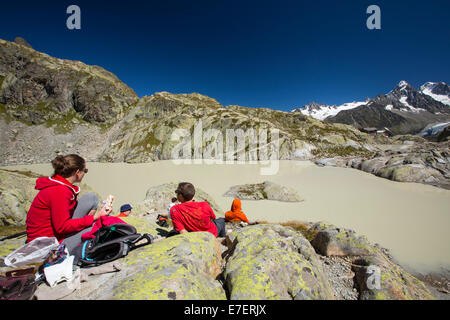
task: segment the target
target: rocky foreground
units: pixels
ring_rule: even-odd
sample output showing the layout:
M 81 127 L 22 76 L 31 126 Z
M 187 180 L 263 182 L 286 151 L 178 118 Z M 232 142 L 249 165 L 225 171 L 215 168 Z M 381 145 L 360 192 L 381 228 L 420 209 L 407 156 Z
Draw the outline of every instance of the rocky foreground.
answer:
M 126 257 L 110 264 L 111 271 L 100 275 L 86 274 L 77 278 L 77 285 L 69 286 L 64 282 L 53 288 L 41 283 L 36 294 L 41 299 L 250 299 L 334 299 L 345 300 L 368 299 L 435 299 L 428 286 L 395 263 L 389 252 L 351 230 L 334 226 L 324 222 L 299 224 L 291 226 L 274 224 L 262 224 L 244 227 L 234 224 L 227 224 L 227 237 L 217 239 L 205 232 L 191 233 L 165 238 L 169 230 L 156 224 L 157 212 L 164 212 L 172 196 L 174 182 L 149 189 L 144 200 L 134 206 L 133 215 L 123 219 L 137 228 L 138 232 L 152 234 L 157 242 L 135 250 Z M 7 197 L 1 189 L 0 204 L 6 208 L 16 208 L 16 215 L 1 220 L 6 226 L 0 228 L 0 234 L 23 223 L 26 210 L 34 195 L 26 188 L 34 184 L 35 178 L 31 173 L 23 173 L 0 170 L 2 181 L 10 181 L 11 191 Z M 0 250 L 0 257 L 5 256 L 23 244 L 24 237 L 3 241 Z M 207 193 L 199 189 L 197 201 L 209 201 L 219 216 L 224 214 Z

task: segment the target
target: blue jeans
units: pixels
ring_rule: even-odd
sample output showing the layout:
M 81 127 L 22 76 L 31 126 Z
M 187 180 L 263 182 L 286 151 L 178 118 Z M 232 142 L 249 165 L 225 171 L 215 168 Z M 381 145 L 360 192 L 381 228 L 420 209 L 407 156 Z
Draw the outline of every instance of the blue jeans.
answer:
M 224 218 L 219 218 L 211 221 L 216 225 L 217 229 L 217 237 L 226 237 L 225 220 Z

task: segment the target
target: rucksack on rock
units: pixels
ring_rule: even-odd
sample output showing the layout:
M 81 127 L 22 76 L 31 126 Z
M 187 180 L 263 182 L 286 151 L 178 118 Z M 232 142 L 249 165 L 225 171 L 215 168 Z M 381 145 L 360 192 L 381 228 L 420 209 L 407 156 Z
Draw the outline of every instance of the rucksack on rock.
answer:
M 139 234 L 133 226 L 125 223 L 110 224 L 112 225 L 102 226 L 95 234 L 95 238 L 82 242 L 74 251 L 75 259 L 74 264 L 84 267 L 100 265 L 126 256 L 130 251 L 139 247 L 153 243 L 153 237 L 148 234 Z M 146 242 L 141 244 L 136 244 L 139 242 L 145 238 Z
M 37 288 L 37 284 L 35 280 L 35 273 L 36 269 L 34 267 L 30 268 L 19 270 L 18 269 L 6 272 L 5 274 L 0 274 L 0 300 L 30 300 L 33 296 Z

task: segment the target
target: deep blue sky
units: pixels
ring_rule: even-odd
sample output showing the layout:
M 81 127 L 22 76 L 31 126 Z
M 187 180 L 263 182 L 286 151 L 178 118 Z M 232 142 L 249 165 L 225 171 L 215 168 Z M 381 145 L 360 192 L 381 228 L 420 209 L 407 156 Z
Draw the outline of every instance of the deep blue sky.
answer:
M 140 96 L 149 95 L 160 90 L 178 93 L 198 92 L 215 98 L 224 105 L 235 104 L 252 107 L 266 107 L 284 110 L 290 110 L 312 101 L 329 104 L 341 104 L 388 92 L 401 80 L 406 80 L 416 88 L 428 80 L 450 82 L 450 0 L 412 1 L 400 0 L 284 1 L 206 0 L 90 1 L 55 1 L 2 1 L 0 13 L 0 38 L 13 41 L 16 36 L 22 36 L 37 50 L 56 57 L 98 65 L 114 73 Z M 375 3 L 381 7 L 381 30 L 367 30 L 366 25 L 366 7 Z M 66 25 L 66 7 L 76 3 L 81 9 L 81 30 L 67 30 Z

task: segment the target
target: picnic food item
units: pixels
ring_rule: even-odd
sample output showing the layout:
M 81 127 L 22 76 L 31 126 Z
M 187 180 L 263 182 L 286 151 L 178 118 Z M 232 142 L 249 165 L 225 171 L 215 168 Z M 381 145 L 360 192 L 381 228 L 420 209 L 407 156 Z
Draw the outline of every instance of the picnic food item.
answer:
M 109 210 L 112 209 L 112 205 L 114 200 L 114 196 L 113 195 L 109 195 L 106 200 L 103 201 L 103 205 L 105 208 L 105 210 Z

